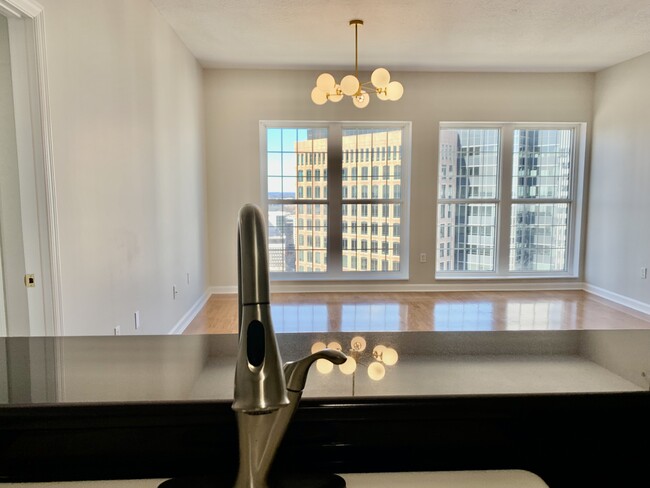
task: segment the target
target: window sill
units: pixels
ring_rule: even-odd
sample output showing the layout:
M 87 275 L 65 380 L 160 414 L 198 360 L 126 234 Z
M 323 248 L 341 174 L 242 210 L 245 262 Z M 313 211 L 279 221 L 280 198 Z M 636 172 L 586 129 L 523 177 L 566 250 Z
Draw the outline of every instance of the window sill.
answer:
M 270 273 L 270 280 L 273 282 L 284 282 L 288 281 L 301 282 L 316 282 L 339 281 L 366 281 L 370 282 L 377 281 L 405 281 L 409 279 L 408 271 L 402 272 L 375 272 L 369 271 L 367 272 L 353 272 L 332 274 L 322 273 L 310 273 L 306 272 L 300 273 Z
M 505 281 L 520 280 L 552 280 L 575 279 L 579 278 L 578 274 L 570 273 L 541 273 L 531 274 L 529 273 L 501 275 L 484 273 L 486 274 L 468 273 L 435 273 L 435 281 L 462 281 L 467 280 L 482 281 L 501 280 Z

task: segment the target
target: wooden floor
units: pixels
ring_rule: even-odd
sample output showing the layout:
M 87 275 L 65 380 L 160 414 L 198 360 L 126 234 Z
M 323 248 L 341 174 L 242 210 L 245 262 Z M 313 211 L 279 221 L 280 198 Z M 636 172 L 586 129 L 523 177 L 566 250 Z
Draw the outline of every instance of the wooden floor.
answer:
M 475 292 L 331 293 L 280 293 L 272 295 L 272 316 L 276 332 L 326 332 L 441 331 L 556 330 L 607 329 L 650 329 L 650 317 L 583 291 L 511 291 L 505 292 Z M 237 295 L 212 295 L 203 308 L 185 330 L 183 334 L 232 334 L 237 332 Z

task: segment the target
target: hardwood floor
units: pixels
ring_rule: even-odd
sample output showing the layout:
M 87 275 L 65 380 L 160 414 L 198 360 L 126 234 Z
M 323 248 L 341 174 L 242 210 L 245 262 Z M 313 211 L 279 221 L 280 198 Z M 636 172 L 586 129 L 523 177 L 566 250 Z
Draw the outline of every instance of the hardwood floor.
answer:
M 650 317 L 583 291 L 511 291 L 505 292 L 438 292 L 366 293 L 278 293 L 272 295 L 272 315 L 276 332 L 320 332 L 337 331 L 348 332 L 415 331 L 470 331 L 539 330 L 624 329 L 650 329 Z M 237 334 L 237 295 L 228 295 L 213 295 L 185 330 L 183 334 Z

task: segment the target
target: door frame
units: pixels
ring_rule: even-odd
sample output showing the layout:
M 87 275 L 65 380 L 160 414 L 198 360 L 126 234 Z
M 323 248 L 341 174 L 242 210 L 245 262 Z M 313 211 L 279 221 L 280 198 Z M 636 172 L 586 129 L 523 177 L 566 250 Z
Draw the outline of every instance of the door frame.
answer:
M 19 148 L 18 154 L 22 194 L 24 184 L 31 201 L 23 210 L 23 223 L 34 230 L 30 235 L 35 237 L 29 241 L 32 258 L 27 273 L 36 273 L 37 287 L 29 291 L 39 290 L 30 296 L 30 335 L 64 336 L 58 226 L 48 85 L 44 20 L 44 8 L 33 0 L 0 0 L 0 13 L 7 17 L 9 26 L 10 44 L 12 56 L 12 77 L 14 84 L 14 102 L 16 106 L 16 135 Z M 14 51 L 23 65 L 15 68 L 13 61 Z M 25 87 L 24 94 L 17 93 L 16 87 Z M 38 324 L 32 320 L 32 310 L 38 318 Z M 7 324 L 9 334 L 11 324 Z

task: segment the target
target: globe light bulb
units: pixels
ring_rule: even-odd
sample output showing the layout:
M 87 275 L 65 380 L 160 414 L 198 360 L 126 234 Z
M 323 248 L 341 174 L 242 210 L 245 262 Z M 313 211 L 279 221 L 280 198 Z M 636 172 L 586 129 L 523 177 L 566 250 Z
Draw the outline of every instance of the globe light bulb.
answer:
M 325 343 L 321 342 L 317 342 L 313 344 L 311 348 L 311 353 L 313 354 L 322 350 L 326 348 L 327 347 Z
M 341 90 L 341 89 L 340 85 L 336 84 L 333 91 L 329 96 L 328 100 L 335 103 L 342 100 L 344 96 Z
M 327 101 L 327 94 L 319 88 L 318 87 L 314 87 L 311 93 L 311 98 L 313 102 L 317 105 L 322 105 L 326 103 Z
M 371 81 L 374 86 L 378 88 L 386 88 L 390 81 L 390 73 L 384 68 L 378 68 L 373 71 L 371 77 Z
M 353 75 L 347 75 L 342 79 L 340 84 L 342 92 L 346 95 L 351 96 L 355 95 L 359 90 L 360 85 L 358 79 Z
M 356 371 L 357 365 L 357 364 L 356 360 L 352 357 L 348 356 L 347 361 L 342 364 L 339 365 L 339 368 L 342 373 L 348 375 L 352 374 Z
M 328 349 L 334 349 L 332 350 L 342 351 L 342 346 L 337 342 L 330 342 L 327 346 Z
M 386 89 L 378 89 L 380 88 L 376 89 L 376 93 L 378 98 L 383 101 L 387 101 L 390 100 L 386 92 Z
M 334 87 L 335 89 L 336 82 L 334 78 L 331 74 L 327 73 L 323 73 L 317 78 L 316 85 L 320 90 L 326 93 L 330 93 L 334 92 Z
M 360 94 L 353 97 L 353 101 L 354 105 L 358 108 L 364 108 L 369 104 L 370 98 L 366 91 L 365 90 L 361 90 Z
M 377 381 L 381 380 L 385 375 L 385 367 L 381 363 L 377 362 L 372 362 L 368 367 L 368 375 L 372 380 Z
M 351 342 L 351 346 L 352 350 L 359 352 L 361 352 L 365 350 L 367 345 L 366 341 L 363 337 L 359 336 L 356 336 L 352 338 Z
M 396 101 L 400 99 L 403 95 L 404 89 L 401 83 L 396 81 L 394 81 L 389 83 L 386 89 L 388 97 L 391 101 Z
M 385 364 L 389 366 L 395 365 L 397 363 L 398 359 L 398 354 L 396 350 L 392 348 L 386 348 L 383 352 L 382 358 L 384 363 Z
M 373 350 L 373 357 L 378 360 L 382 360 L 383 353 L 386 348 L 386 347 L 382 345 L 377 345 Z
M 334 365 L 329 361 L 325 359 L 318 359 L 316 362 L 316 368 L 320 373 L 324 374 L 328 374 L 332 372 Z

